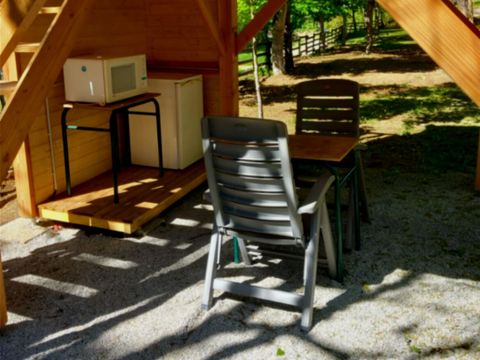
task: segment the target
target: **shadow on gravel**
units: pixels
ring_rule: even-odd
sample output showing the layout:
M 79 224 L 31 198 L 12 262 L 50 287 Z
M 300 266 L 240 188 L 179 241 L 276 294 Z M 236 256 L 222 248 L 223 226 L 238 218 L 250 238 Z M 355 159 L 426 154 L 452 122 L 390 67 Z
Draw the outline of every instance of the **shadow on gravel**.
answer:
M 179 206 L 172 209 L 163 225 L 157 225 L 143 236 L 128 238 L 118 238 L 93 233 L 88 236 L 82 232 L 73 239 L 36 249 L 30 256 L 6 261 L 4 265 L 9 311 L 31 319 L 7 327 L 0 336 L 0 356 L 8 360 L 13 352 L 20 358 L 52 358 L 102 356 L 108 357 L 108 348 L 98 340 L 121 325 L 162 306 L 180 293 L 203 281 L 210 230 L 205 226 L 211 224 L 211 212 L 202 207 L 201 195 L 198 190 Z M 400 291 L 424 274 L 434 274 L 451 279 L 466 279 L 480 281 L 480 239 L 476 221 L 480 218 L 480 199 L 472 191 L 473 175 L 478 127 L 431 127 L 419 134 L 378 140 L 370 143 L 365 158 L 368 189 L 373 220 L 371 224 L 362 224 L 363 249 L 346 255 L 347 274 L 344 285 L 326 279 L 324 271 L 320 269 L 319 286 L 343 289 L 342 293 L 314 312 L 314 325 L 324 321 L 355 304 L 373 300 L 388 293 Z M 357 356 L 346 349 L 320 342 L 313 336 L 300 332 L 296 320 L 286 326 L 273 326 L 267 322 L 249 322 L 260 303 L 247 301 L 239 304 L 226 313 L 217 311 L 188 327 L 189 319 L 183 319 L 185 325 L 181 333 L 163 334 L 145 348 L 135 349 L 118 359 L 160 358 L 233 330 L 257 330 L 256 338 L 221 345 L 211 354 L 211 358 L 224 359 L 275 341 L 285 335 L 292 335 L 317 347 L 323 354 L 342 359 Z M 244 269 L 252 282 L 269 276 L 277 271 L 287 278 L 299 275 L 282 261 L 262 269 L 252 268 Z M 380 284 L 385 277 L 399 269 L 407 273 L 402 280 L 369 290 L 370 284 Z M 469 341 L 428 350 L 442 354 L 472 345 Z M 373 348 L 364 358 L 396 357 Z M 229 244 L 224 249 L 225 256 L 230 256 L 232 250 Z M 279 314 L 293 309 L 277 306 Z M 194 302 L 200 307 L 201 298 L 193 298 Z M 226 269 L 227 275 L 238 271 Z M 215 301 L 220 302 L 226 297 L 220 296 Z M 178 303 L 178 311 L 182 311 L 182 304 Z M 103 321 L 94 321 L 103 315 Z M 53 290 L 52 283 L 60 288 Z

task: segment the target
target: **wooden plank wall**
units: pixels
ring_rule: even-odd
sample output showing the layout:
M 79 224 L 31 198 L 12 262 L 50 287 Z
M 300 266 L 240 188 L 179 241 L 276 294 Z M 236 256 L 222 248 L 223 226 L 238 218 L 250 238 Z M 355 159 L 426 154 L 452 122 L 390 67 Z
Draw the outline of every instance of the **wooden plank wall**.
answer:
M 219 53 L 215 42 L 194 0 L 147 0 L 147 30 L 149 69 L 156 70 L 202 74 L 204 79 L 205 113 L 210 114 L 220 114 L 219 84 L 220 80 L 218 64 Z M 217 4 L 217 0 L 204 0 L 205 4 L 215 21 L 219 24 Z

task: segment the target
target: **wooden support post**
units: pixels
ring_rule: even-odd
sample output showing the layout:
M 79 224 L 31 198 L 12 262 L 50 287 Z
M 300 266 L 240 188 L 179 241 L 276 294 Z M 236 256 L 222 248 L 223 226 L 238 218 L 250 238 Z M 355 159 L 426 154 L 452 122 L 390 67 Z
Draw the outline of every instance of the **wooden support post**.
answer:
M 265 4 L 245 28 L 241 32 L 237 37 L 236 52 L 237 54 L 243 50 L 254 36 L 262 29 L 279 9 L 284 5 L 286 0 L 269 0 L 267 4 Z
M 28 137 L 26 138 L 17 154 L 13 164 L 16 188 L 20 189 L 22 190 L 17 192 L 17 203 L 18 213 L 20 216 L 31 217 L 39 216 L 36 202 L 36 198 L 33 181 L 33 173 L 31 159 L 30 146 Z
M 3 270 L 1 256 L 0 254 L 0 328 L 4 327 L 6 324 L 7 320 L 7 316 L 6 297 L 4 283 L 3 274 Z
M 220 106 L 221 115 L 230 116 L 237 116 L 239 112 L 238 85 L 238 63 L 236 49 L 236 40 L 237 18 L 236 12 L 237 8 L 236 4 L 236 0 L 224 0 L 218 2 L 219 25 L 221 34 L 225 48 L 225 54 L 220 54 L 219 65 L 220 88 L 219 90 L 221 103 Z
M 480 129 L 479 131 L 478 149 L 477 156 L 477 160 L 476 173 L 475 190 L 480 192 Z

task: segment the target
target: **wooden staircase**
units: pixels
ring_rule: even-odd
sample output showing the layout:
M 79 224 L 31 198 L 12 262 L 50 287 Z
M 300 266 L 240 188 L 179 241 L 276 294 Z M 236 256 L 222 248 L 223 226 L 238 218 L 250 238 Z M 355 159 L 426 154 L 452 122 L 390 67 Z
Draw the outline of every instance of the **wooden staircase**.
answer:
M 453 6 L 449 0 L 376 0 L 410 35 L 438 65 L 444 69 L 456 83 L 476 104 L 480 107 L 480 30 L 473 25 L 458 9 Z M 477 161 L 477 171 L 475 185 L 475 190 L 480 191 L 480 132 L 479 139 Z
M 0 115 L 0 179 L 4 179 L 10 166 L 24 141 L 44 99 L 59 75 L 65 60 L 72 48 L 76 34 L 81 27 L 82 20 L 93 2 L 92 0 L 65 0 L 60 2 L 59 6 L 47 6 L 48 0 L 31 0 L 22 2 L 8 1 L 1 1 L 0 6 L 0 20 L 2 24 L 2 30 L 0 36 L 0 68 L 4 69 L 8 68 L 7 79 L 0 80 L 0 93 L 4 107 Z M 46 27 L 43 33 L 35 33 L 39 41 L 29 42 L 24 41 L 27 34 L 32 25 L 39 20 L 42 21 L 42 17 L 50 17 L 50 25 Z M 0 257 L 0 328 L 6 324 L 7 318 L 6 301 Z M 20 18 L 11 18 L 19 11 L 14 11 L 9 7 L 23 4 L 29 5 L 26 11 Z M 25 53 L 29 59 L 25 63 Z M 6 63 L 10 62 L 7 68 Z
M 0 58 L 0 67 L 4 66 L 9 60 L 14 62 L 16 69 L 11 70 L 7 73 L 8 78 L 0 82 L 1 95 L 5 95 L 7 99 L 5 107 L 0 115 L 0 179 L 4 178 L 23 142 L 26 138 L 33 120 L 36 116 L 42 103 L 48 92 L 60 74 L 64 61 L 71 51 L 76 34 L 81 27 L 83 17 L 93 1 L 89 0 L 65 0 L 57 6 L 46 6 L 48 0 L 30 0 L 28 9 L 22 19 L 15 19 L 15 25 L 6 28 L 2 35 Z M 24 41 L 32 25 L 36 23 L 42 17 L 51 17 L 50 25 L 44 28 L 44 34 L 36 32 L 37 41 Z M 6 24 L 11 22 L 8 5 L 11 1 L 2 1 L 0 8 L 0 20 Z

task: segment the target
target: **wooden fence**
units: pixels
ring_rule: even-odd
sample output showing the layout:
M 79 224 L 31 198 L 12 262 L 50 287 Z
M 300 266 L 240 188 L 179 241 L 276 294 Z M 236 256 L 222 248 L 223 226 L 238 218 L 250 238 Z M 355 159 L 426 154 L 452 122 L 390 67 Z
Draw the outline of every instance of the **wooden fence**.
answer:
M 294 57 L 311 55 L 321 53 L 337 46 L 341 41 L 344 34 L 344 25 L 336 28 L 325 31 L 323 40 L 320 32 L 298 36 L 294 36 L 292 43 L 292 52 Z M 270 54 L 271 43 L 260 43 L 257 48 L 262 49 L 257 52 L 258 63 L 259 67 L 271 68 Z M 253 65 L 250 48 L 241 53 L 247 58 L 238 62 L 240 76 L 249 74 L 253 72 Z M 353 23 L 346 26 L 346 35 L 350 34 L 354 32 Z M 359 24 L 357 27 L 357 31 L 361 31 L 365 29 L 365 26 Z

